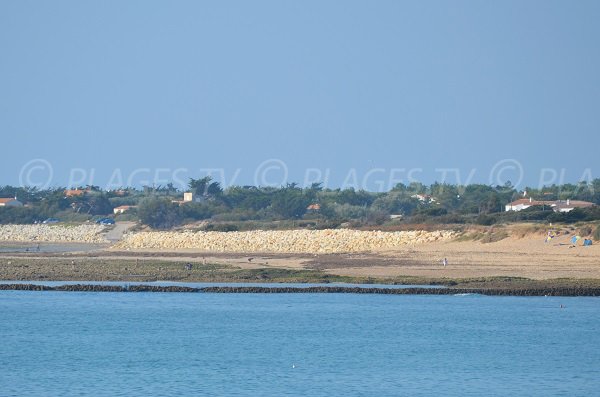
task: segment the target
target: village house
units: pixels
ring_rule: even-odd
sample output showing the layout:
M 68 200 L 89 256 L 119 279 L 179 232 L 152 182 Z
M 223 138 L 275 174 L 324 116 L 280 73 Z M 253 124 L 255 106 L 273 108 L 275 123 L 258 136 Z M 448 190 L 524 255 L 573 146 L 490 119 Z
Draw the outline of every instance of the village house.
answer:
M 192 192 L 184 192 L 183 201 L 184 202 L 201 202 L 205 201 L 205 197 L 196 194 Z
M 132 209 L 138 208 L 136 207 L 138 206 L 127 205 L 123 205 L 113 209 L 114 214 L 122 214 Z
M 559 212 L 568 212 L 576 208 L 588 208 L 594 206 L 594 203 L 583 201 L 576 200 L 572 200 L 566 199 L 568 200 L 561 200 L 554 202 L 553 207 L 554 211 Z
M 206 197 L 200 196 L 192 192 L 184 192 L 183 196 L 183 200 L 171 200 L 172 203 L 178 204 L 180 205 L 188 203 L 197 203 L 206 201 Z
M 76 197 L 83 196 L 86 192 L 85 190 L 73 189 L 68 189 L 64 191 L 65 198 L 66 197 Z
M 14 198 L 0 198 L 0 207 L 22 207 L 23 205 L 23 203 L 17 200 L 16 197 Z
M 320 211 L 321 207 L 321 205 L 317 203 L 312 203 L 314 204 L 310 204 L 307 208 L 307 211 L 310 212 L 316 212 Z
M 576 208 L 587 208 L 595 205 L 594 203 L 583 201 L 566 199 L 568 200 L 557 200 L 553 201 L 539 200 L 535 200 L 530 197 L 528 198 L 518 199 L 504 206 L 506 211 L 520 211 L 533 206 L 546 206 L 556 212 L 568 212 Z
M 429 195 L 425 194 L 415 194 L 410 197 L 416 199 L 423 203 L 434 203 L 438 201 L 433 197 Z

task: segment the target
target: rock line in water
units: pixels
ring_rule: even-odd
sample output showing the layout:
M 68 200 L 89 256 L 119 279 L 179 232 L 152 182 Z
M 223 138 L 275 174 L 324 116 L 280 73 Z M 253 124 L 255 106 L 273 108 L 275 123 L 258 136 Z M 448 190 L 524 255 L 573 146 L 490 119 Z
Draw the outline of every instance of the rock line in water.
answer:
M 362 294 L 401 295 L 453 295 L 474 294 L 496 296 L 586 296 L 591 297 L 600 296 L 600 288 L 577 287 L 537 288 L 488 288 L 422 288 L 424 287 L 398 289 L 394 288 L 370 288 L 331 286 L 295 287 L 219 286 L 197 288 L 181 286 L 123 285 L 125 286 L 82 284 L 51 286 L 36 284 L 0 284 L 0 290 L 31 291 L 93 292 L 147 292 L 170 293 L 270 293 L 278 294 L 283 293 L 339 293 Z

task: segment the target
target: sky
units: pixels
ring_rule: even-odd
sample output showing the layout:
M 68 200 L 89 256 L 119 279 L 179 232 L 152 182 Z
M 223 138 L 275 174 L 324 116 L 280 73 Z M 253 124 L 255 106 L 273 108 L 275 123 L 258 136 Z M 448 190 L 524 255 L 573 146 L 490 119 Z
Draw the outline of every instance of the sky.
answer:
M 46 187 L 94 184 L 107 189 L 125 185 L 165 185 L 169 180 L 182 189 L 189 179 L 210 175 L 224 185 L 279 185 L 293 181 L 305 185 L 318 181 L 331 188 L 346 187 L 386 190 L 398 183 L 431 182 L 500 184 L 510 181 L 519 187 L 600 179 L 600 2 L 594 1 L 243 1 L 145 1 L 2 1 L 0 9 L 0 184 Z

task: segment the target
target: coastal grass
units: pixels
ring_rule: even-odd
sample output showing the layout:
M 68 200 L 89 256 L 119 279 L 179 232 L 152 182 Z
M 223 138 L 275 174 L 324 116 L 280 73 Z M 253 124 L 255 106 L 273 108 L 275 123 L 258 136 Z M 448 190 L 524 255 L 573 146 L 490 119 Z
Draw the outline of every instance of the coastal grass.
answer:
M 457 242 L 478 241 L 484 243 L 491 243 L 499 241 L 509 237 L 509 233 L 505 230 L 490 230 L 486 231 L 465 232 L 453 240 Z

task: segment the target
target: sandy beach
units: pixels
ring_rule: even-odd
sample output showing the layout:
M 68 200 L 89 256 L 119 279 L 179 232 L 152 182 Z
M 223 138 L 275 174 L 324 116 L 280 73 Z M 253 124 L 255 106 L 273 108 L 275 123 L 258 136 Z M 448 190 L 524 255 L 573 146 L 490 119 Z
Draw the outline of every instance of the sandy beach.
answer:
M 127 237 L 114 245 L 91 244 L 20 242 L 2 242 L 0 253 L 0 278 L 4 280 L 177 280 L 200 281 L 212 278 L 226 278 L 229 271 L 272 271 L 283 270 L 359 278 L 394 279 L 409 277 L 436 279 L 443 278 L 454 279 L 492 277 L 522 277 L 535 280 L 567 278 L 576 279 L 600 279 L 600 245 L 571 247 L 569 234 L 565 233 L 546 243 L 542 232 L 523 234 L 510 229 L 510 236 L 499 241 L 487 243 L 457 238 L 455 234 L 430 233 L 396 234 L 393 238 L 384 233 L 362 234 L 353 231 L 327 232 L 323 236 L 341 235 L 365 238 L 368 244 L 385 246 L 384 248 L 346 252 L 272 252 L 256 251 L 234 252 L 213 252 L 195 248 L 130 248 L 125 244 Z M 95 230 L 84 229 L 85 241 L 105 241 L 104 237 Z M 297 231 L 270 232 L 276 241 L 298 235 Z M 229 233 L 214 234 L 212 238 L 242 238 Z M 184 264 L 194 264 L 201 272 L 186 272 Z M 396 241 L 396 247 L 390 248 L 381 241 Z M 220 269 L 220 274 L 211 276 L 210 269 Z M 320 245 L 339 247 L 331 241 Z M 162 237 L 159 231 L 153 238 L 160 241 Z M 41 244 L 40 252 L 32 248 Z M 168 232 L 172 240 L 176 232 Z M 418 236 L 412 241 L 406 236 Z M 447 258 L 447 265 L 443 266 L 443 258 Z

